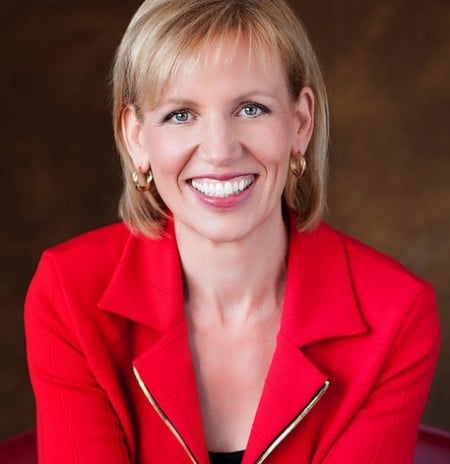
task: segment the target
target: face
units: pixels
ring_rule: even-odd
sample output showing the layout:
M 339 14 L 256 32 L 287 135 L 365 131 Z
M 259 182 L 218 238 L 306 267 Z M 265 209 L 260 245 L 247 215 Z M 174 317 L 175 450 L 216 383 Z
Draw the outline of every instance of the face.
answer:
M 289 93 L 284 72 L 277 57 L 269 56 L 264 71 L 259 61 L 251 58 L 244 43 L 223 60 L 199 59 L 193 67 L 172 77 L 156 106 L 145 111 L 139 121 L 132 106 L 125 109 L 123 116 L 124 136 L 135 167 L 145 171 L 150 167 L 157 188 L 164 202 L 173 214 L 177 231 L 185 230 L 214 241 L 235 241 L 256 234 L 273 221 L 282 221 L 281 199 L 287 176 L 290 157 L 305 152 L 312 131 L 313 109 L 313 97 L 310 89 L 304 88 L 296 102 Z

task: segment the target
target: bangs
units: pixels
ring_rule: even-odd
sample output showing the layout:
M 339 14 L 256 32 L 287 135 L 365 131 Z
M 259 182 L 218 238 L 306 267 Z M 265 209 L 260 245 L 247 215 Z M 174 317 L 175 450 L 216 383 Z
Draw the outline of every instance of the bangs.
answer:
M 264 17 L 258 17 L 254 9 L 248 12 L 246 8 L 233 9 L 222 6 L 215 11 L 208 10 L 207 14 L 199 14 L 195 20 L 180 13 L 162 28 L 155 28 L 145 36 L 140 46 L 135 46 L 131 66 L 134 70 L 136 92 L 133 100 L 142 108 L 154 109 L 172 78 L 177 77 L 187 78 L 197 66 L 220 66 L 232 60 L 237 48 L 243 44 L 247 47 L 249 62 L 257 63 L 261 71 L 275 64 L 281 64 L 285 68 L 283 73 L 286 77 L 286 83 L 290 81 L 288 77 L 289 71 L 281 52 L 286 48 L 286 44 L 281 44 L 275 25 Z

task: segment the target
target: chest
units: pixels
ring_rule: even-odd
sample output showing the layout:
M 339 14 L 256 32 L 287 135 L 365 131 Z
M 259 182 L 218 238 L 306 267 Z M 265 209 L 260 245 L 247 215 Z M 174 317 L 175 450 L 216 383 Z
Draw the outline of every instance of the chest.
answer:
M 276 336 L 278 327 L 275 323 L 236 332 L 223 330 L 205 331 L 191 335 L 190 343 L 196 376 L 197 387 L 207 444 L 211 451 L 233 451 L 245 449 L 275 347 Z

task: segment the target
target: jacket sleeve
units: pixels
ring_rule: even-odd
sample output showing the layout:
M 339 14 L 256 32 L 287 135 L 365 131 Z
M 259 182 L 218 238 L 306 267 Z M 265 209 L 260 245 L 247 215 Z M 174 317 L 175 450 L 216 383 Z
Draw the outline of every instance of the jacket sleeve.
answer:
M 65 304 L 64 293 L 60 286 L 51 257 L 44 254 L 29 288 L 25 304 L 25 325 L 28 365 L 36 403 L 39 464 L 96 464 L 100 463 L 117 464 L 130 464 L 129 454 L 118 418 L 114 412 L 105 393 L 97 383 L 89 368 L 87 360 L 78 342 L 74 328 Z
M 440 333 L 433 289 L 427 285 L 414 301 L 401 324 L 390 350 L 381 374 L 366 401 L 357 412 L 330 449 L 322 464 L 390 464 L 412 464 L 420 419 L 429 391 L 440 347 Z

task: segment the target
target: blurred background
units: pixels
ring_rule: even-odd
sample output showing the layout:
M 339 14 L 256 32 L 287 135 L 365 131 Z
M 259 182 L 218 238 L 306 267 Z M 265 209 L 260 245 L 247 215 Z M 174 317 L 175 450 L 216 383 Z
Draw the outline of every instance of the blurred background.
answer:
M 331 224 L 395 258 L 435 285 L 438 295 L 443 337 L 442 353 L 423 421 L 450 430 L 450 124 L 450 3 L 446 0 L 381 0 L 374 2 L 355 0 L 331 0 L 299 1 L 291 0 L 308 29 L 322 64 L 329 92 L 332 124 L 331 166 L 328 220 Z M 1 0 L 0 133 L 0 185 L 4 213 L 0 225 L 0 439 L 34 426 L 34 405 L 26 369 L 22 321 L 22 305 L 27 286 L 43 249 L 82 232 L 117 220 L 116 206 L 120 190 L 119 165 L 113 142 L 107 77 L 114 51 L 131 16 L 141 1 L 81 0 L 74 2 L 62 0 Z

